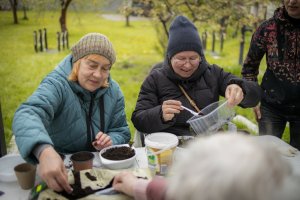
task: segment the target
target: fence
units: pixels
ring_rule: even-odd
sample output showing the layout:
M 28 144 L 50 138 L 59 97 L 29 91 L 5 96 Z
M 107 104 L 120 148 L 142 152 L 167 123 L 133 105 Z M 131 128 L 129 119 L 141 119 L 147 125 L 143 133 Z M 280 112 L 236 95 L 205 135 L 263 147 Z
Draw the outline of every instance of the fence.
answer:
M 33 37 L 34 49 L 36 53 L 41 52 L 47 51 L 48 49 L 48 43 L 47 30 L 45 27 L 43 30 L 41 29 L 33 31 Z M 56 33 L 57 37 L 56 39 L 57 43 L 57 50 L 59 51 L 67 49 L 69 49 L 69 39 L 68 32 L 66 31 L 64 32 L 58 32 Z
M 210 37 L 211 39 L 211 52 L 215 53 L 215 48 L 217 40 L 219 39 L 220 43 L 220 52 L 222 52 L 224 47 L 225 41 L 225 30 L 220 30 L 220 33 L 217 35 L 215 31 L 212 31 L 210 35 L 209 32 L 205 30 L 201 35 L 203 50 L 208 50 L 207 47 L 207 42 Z M 243 64 L 243 58 L 245 42 L 245 35 L 247 31 L 252 32 L 252 29 L 249 27 L 245 25 L 240 29 L 241 33 L 241 38 L 239 51 L 238 64 L 241 65 Z

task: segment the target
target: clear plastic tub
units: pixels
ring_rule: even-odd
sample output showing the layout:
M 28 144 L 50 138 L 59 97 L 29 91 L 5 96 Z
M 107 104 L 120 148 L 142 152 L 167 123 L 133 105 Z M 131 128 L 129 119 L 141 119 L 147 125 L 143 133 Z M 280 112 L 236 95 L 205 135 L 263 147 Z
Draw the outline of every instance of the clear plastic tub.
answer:
M 203 109 L 201 110 L 201 114 L 198 116 L 194 116 L 187 121 L 196 134 L 211 133 L 215 132 L 228 122 L 230 122 L 235 115 L 235 112 L 233 107 L 229 107 L 226 100 L 220 100 L 222 101 L 215 102 L 209 105 Z

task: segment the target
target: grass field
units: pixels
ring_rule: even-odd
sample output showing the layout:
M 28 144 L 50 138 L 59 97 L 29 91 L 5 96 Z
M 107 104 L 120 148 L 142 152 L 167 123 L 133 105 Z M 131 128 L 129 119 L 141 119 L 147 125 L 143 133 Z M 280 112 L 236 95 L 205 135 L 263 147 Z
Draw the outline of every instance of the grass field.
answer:
M 1 87 L 0 92 L 0 98 L 7 145 L 11 139 L 12 133 L 11 126 L 14 113 L 18 106 L 36 89 L 40 82 L 70 51 L 66 50 L 58 52 L 56 48 L 56 32 L 60 29 L 58 21 L 59 14 L 55 12 L 46 12 L 42 13 L 28 12 L 29 21 L 20 20 L 20 24 L 16 25 L 12 24 L 12 16 L 11 12 L 1 12 L 0 14 L 0 83 Z M 140 86 L 145 77 L 152 65 L 162 60 L 163 56 L 158 53 L 155 49 L 157 42 L 156 33 L 151 22 L 147 20 L 131 22 L 131 27 L 125 27 L 125 20 L 121 21 L 114 21 L 105 19 L 98 13 L 87 13 L 69 12 L 67 19 L 70 46 L 80 39 L 85 34 L 91 32 L 99 32 L 108 36 L 112 42 L 117 53 L 117 62 L 113 67 L 111 72 L 112 76 L 120 85 L 125 96 L 127 120 L 130 126 L 132 136 L 135 130 L 130 120 L 131 114 L 133 112 Z M 239 76 L 241 68 L 238 64 L 239 39 L 232 39 L 228 37 L 225 42 L 224 49 L 219 58 L 215 59 L 209 51 L 206 52 L 207 60 L 211 63 L 215 63 L 223 67 L 227 70 Z M 35 53 L 33 46 L 33 31 L 45 28 L 47 29 L 49 50 L 46 52 Z M 237 109 L 239 113 L 254 121 L 251 109 Z M 250 32 L 246 40 L 245 54 L 249 45 Z M 211 49 L 211 41 L 208 37 L 208 48 Z M 219 48 L 218 41 L 216 47 L 217 52 Z M 23 16 L 20 12 L 18 16 Z

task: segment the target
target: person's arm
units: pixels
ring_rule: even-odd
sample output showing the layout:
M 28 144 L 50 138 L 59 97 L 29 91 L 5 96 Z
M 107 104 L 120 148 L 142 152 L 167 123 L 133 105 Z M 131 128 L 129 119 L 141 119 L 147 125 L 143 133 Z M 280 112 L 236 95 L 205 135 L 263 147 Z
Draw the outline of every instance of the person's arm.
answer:
M 64 94 L 61 83 L 58 83 L 54 78 L 46 78 L 39 86 L 37 90 L 33 93 L 26 102 L 22 104 L 15 114 L 13 124 L 13 130 L 19 150 L 23 158 L 29 162 L 34 163 L 39 163 L 39 176 L 45 181 L 49 188 L 58 191 L 64 190 L 68 192 L 72 191 L 71 187 L 68 183 L 67 175 L 64 163 L 53 147 L 54 146 L 48 133 L 46 127 L 48 127 L 53 119 L 55 114 L 60 107 L 63 100 L 63 96 Z
M 243 79 L 242 79 L 235 77 L 236 78 L 232 78 L 229 82 L 227 88 L 233 85 L 237 85 L 241 88 L 243 93 L 243 97 L 239 104 L 239 106 L 243 107 L 244 108 L 254 107 L 259 103 L 261 96 L 261 90 L 257 82 L 250 81 Z
M 124 97 L 122 93 L 122 92 L 117 84 L 116 83 L 113 87 L 114 91 L 115 90 L 116 99 L 117 99 L 113 109 L 112 116 L 109 117 L 111 118 L 105 121 L 109 122 L 107 132 L 106 134 L 109 135 L 110 138 L 112 142 L 112 145 L 119 144 L 124 144 L 129 142 L 131 136 L 130 133 L 129 127 L 127 123 L 125 111 L 125 106 Z
M 36 157 L 34 156 L 33 151 L 38 145 L 48 144 L 54 146 L 50 137 L 48 134 L 47 129 L 53 119 L 55 114 L 61 105 L 63 94 L 62 90 L 60 86 L 57 82 L 52 79 L 46 78 L 39 86 L 37 90 L 29 97 L 27 101 L 22 104 L 17 110 L 14 116 L 13 123 L 13 133 L 15 137 L 20 153 L 25 160 L 32 163 L 37 163 L 38 161 Z
M 167 182 L 163 177 L 158 177 L 160 176 L 155 177 L 150 181 L 151 180 L 140 179 L 133 175 L 132 172 L 122 172 L 115 176 L 113 184 L 113 188 L 118 191 L 122 192 L 130 196 L 134 197 L 134 199 L 139 200 L 163 200 L 166 198 Z
M 236 76 L 228 72 L 226 72 L 221 68 L 216 65 L 214 65 L 215 74 L 218 76 L 218 82 L 220 90 L 220 95 L 225 97 L 227 94 L 227 99 L 228 97 L 228 89 L 233 85 L 237 85 L 241 88 L 240 89 L 231 91 L 232 92 L 236 92 L 242 90 L 242 96 L 243 96 L 242 100 L 238 105 L 244 108 L 256 106 L 260 100 L 261 94 L 261 90 L 259 86 L 256 82 L 250 81 L 248 81 L 244 79 L 239 78 Z M 234 96 L 238 93 L 232 93 L 233 97 Z
M 263 23 L 255 32 L 252 36 L 252 37 L 248 53 L 244 61 L 243 66 L 241 73 L 244 79 L 257 82 L 257 77 L 259 73 L 259 66 L 261 61 L 263 57 L 266 52 L 266 35 L 265 37 L 266 31 L 264 27 L 265 27 L 265 23 Z
M 157 91 L 158 90 L 163 88 L 157 88 L 155 81 L 155 74 L 159 72 L 153 72 L 146 78 L 141 87 L 136 105 L 135 109 L 132 115 L 131 119 L 136 129 L 140 131 L 140 132 L 149 133 L 161 131 L 174 125 L 175 121 L 174 119 L 166 122 L 163 119 L 162 106 L 159 101 Z
M 68 178 L 67 171 L 64 165 L 63 161 L 59 155 L 54 149 L 52 146 L 48 146 L 41 152 L 38 158 L 39 162 L 39 175 L 47 185 L 50 188 L 56 191 L 60 191 L 64 190 L 69 193 L 73 190 L 69 183 L 68 182 Z
M 167 183 L 166 179 L 162 177 L 158 176 L 155 176 L 148 185 L 146 191 L 147 200 L 162 200 L 166 199 Z

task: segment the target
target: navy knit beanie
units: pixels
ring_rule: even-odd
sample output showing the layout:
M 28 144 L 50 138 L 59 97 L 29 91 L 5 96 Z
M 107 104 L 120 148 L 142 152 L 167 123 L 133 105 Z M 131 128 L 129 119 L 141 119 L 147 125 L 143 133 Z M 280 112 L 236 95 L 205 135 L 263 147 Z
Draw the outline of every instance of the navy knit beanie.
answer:
M 167 49 L 167 55 L 168 59 L 170 59 L 176 54 L 183 51 L 193 51 L 197 52 L 202 58 L 204 56 L 203 53 L 202 45 L 200 39 L 198 31 L 194 24 L 185 17 L 183 16 L 177 16 L 171 24 L 171 25 L 169 29 L 169 39 Z

